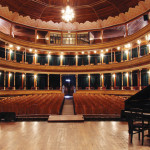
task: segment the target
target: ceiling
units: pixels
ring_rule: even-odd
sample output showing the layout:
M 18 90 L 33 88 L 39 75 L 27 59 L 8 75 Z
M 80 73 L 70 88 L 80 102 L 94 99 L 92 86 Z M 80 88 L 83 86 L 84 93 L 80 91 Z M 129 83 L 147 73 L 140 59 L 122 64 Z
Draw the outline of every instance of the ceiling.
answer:
M 103 20 L 108 18 L 110 16 L 115 17 L 113 16 L 117 16 L 121 13 L 124 13 L 128 11 L 130 7 L 134 7 L 139 4 L 137 3 L 140 1 L 145 1 L 143 0 L 0 0 L 0 4 L 3 6 L 7 6 L 11 12 L 17 12 L 21 15 L 26 16 L 30 16 L 32 20 L 33 19 L 40 19 L 43 21 L 48 21 L 52 20 L 54 22 L 58 22 L 58 23 L 63 21 L 61 17 L 62 16 L 61 11 L 67 4 L 68 3 L 74 9 L 75 13 L 75 19 L 71 22 L 76 22 L 83 23 L 87 21 L 94 22 L 92 21 L 96 21 L 99 19 Z

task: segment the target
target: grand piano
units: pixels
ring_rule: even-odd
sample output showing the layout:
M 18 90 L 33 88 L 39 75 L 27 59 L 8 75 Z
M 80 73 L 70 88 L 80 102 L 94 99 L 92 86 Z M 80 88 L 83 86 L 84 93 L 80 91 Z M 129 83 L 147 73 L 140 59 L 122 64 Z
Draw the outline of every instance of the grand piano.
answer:
M 138 108 L 143 110 L 144 113 L 144 111 L 146 112 L 150 112 L 150 85 L 148 86 L 134 95 L 129 98 L 125 101 L 125 109 L 121 112 L 124 113 L 126 111 L 131 110 L 133 108 Z

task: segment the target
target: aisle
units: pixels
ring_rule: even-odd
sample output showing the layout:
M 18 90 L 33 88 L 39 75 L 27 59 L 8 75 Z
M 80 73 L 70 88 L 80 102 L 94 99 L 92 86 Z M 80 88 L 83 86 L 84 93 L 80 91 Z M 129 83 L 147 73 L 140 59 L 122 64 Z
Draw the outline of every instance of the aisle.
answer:
M 73 98 L 65 98 L 65 101 L 63 106 L 62 115 L 74 115 L 74 111 L 73 102 Z

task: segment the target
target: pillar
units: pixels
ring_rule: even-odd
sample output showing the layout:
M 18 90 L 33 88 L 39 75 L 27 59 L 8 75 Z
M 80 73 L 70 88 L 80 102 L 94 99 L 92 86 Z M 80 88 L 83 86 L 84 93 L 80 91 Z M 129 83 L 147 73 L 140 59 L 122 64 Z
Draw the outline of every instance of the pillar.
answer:
M 26 73 L 24 73 L 24 90 L 26 90 Z
M 129 73 L 127 71 L 127 87 L 129 87 Z
M 6 42 L 5 45 L 5 61 L 6 59 L 6 53 L 7 55 L 6 50 Z
M 24 53 L 23 51 L 22 57 L 22 61 L 24 64 Z
M 140 56 L 140 43 L 138 46 L 138 59 Z
M 113 91 L 113 78 L 114 78 L 113 74 L 111 74 L 111 88 Z
M 116 56 L 114 51 L 114 62 L 116 62 Z
M 78 90 L 78 74 L 76 74 L 76 90 Z
M 88 63 L 90 66 L 90 55 L 88 55 Z
M 127 55 L 126 53 L 127 57 L 127 61 L 129 61 L 129 50 L 127 50 Z
M 104 74 L 102 74 L 101 76 L 102 86 L 102 90 L 104 86 Z
M 26 47 L 25 49 L 25 63 L 26 61 Z
M 121 62 L 123 62 L 123 47 L 121 50 Z
M 88 79 L 89 83 L 88 87 L 89 85 L 88 89 L 90 90 L 90 77 L 91 79 L 90 74 L 88 74 Z
M 60 66 L 64 65 L 63 64 L 63 55 L 61 55 L 60 58 Z
M 140 91 L 141 89 L 141 70 L 138 70 L 138 85 Z
M 78 55 L 76 55 L 76 66 L 78 66 Z
M 7 56 L 8 60 L 11 60 L 11 49 L 9 49 L 9 51 L 7 55 L 8 57 Z
M 34 89 L 37 90 L 37 74 L 34 74 Z
M 77 31 L 76 34 L 76 45 L 78 45 L 77 40 L 78 40 L 77 35 Z
M 14 60 L 16 63 L 16 50 L 14 50 Z
M 131 73 L 131 90 L 133 90 L 133 81 L 132 70 Z
M 47 85 L 47 90 L 49 90 L 49 75 L 48 73 Z
M 123 89 L 123 71 L 122 73 L 122 91 Z
M 11 73 L 9 71 L 8 76 L 8 89 L 10 86 L 10 81 Z
M 112 62 L 112 48 L 111 50 L 111 64 Z
M 60 73 L 60 90 L 62 90 L 62 75 Z
M 4 90 L 6 90 L 6 72 L 4 70 Z
M 15 90 L 16 89 L 15 86 L 15 71 L 14 74 L 14 85 L 13 89 Z
M 132 59 L 132 46 L 131 48 L 131 61 Z
M 21 86 L 22 90 L 24 87 L 24 80 L 25 76 L 23 72 L 22 74 L 22 82 Z

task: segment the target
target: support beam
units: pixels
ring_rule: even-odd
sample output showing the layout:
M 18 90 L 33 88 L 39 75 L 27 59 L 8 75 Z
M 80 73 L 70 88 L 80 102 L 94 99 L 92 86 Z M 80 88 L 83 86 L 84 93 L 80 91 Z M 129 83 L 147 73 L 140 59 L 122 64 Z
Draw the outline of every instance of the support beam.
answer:
M 15 83 L 15 71 L 14 73 L 14 85 L 13 89 L 16 90 Z
M 6 72 L 4 70 L 4 90 L 6 90 Z
M 62 90 L 62 74 L 60 74 L 60 90 Z
M 24 90 L 26 90 L 26 73 L 24 73 Z
M 88 82 L 89 80 L 88 84 L 89 82 L 88 88 L 90 91 L 90 81 L 91 77 L 89 73 L 88 75 Z
M 122 71 L 122 91 L 123 89 L 123 79 L 124 73 Z
M 47 90 L 49 90 L 49 75 L 48 73 L 47 85 Z
M 78 90 L 78 74 L 74 75 L 76 76 L 76 90 Z

